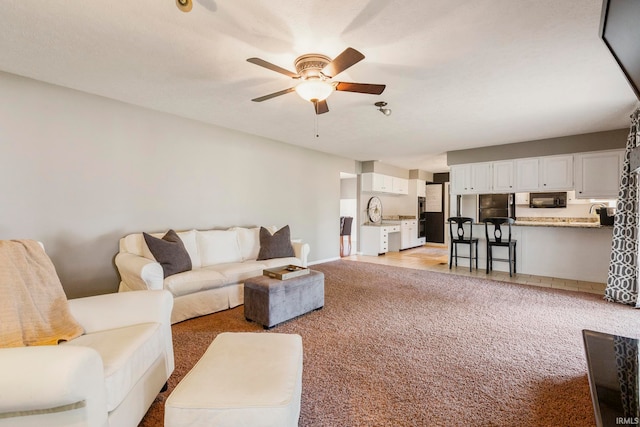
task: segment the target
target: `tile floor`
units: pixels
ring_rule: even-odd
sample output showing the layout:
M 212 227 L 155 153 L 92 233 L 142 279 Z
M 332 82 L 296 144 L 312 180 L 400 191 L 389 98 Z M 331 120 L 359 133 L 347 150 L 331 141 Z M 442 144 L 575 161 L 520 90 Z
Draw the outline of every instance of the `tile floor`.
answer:
M 585 292 L 604 295 L 605 283 L 600 283 L 516 273 L 513 277 L 509 277 L 509 272 L 492 271 L 487 275 L 483 266 L 470 272 L 467 259 L 460 262 L 467 263 L 449 270 L 448 263 L 447 246 L 436 244 L 428 244 L 419 248 L 409 249 L 399 252 L 390 252 L 381 256 L 352 255 L 342 258 L 348 260 L 366 262 L 410 268 L 420 269 L 467 276 L 487 277 L 499 281 L 504 281 L 542 287 L 547 287 Z

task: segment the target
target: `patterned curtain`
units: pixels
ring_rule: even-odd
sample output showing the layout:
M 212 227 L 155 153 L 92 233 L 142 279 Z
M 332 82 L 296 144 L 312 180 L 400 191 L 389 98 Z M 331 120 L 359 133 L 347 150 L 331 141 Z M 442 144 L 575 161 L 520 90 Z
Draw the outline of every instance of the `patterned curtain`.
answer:
M 630 160 L 630 155 L 633 150 L 640 145 L 640 107 L 631 116 L 631 125 L 626 148 L 614 223 L 612 247 L 605 298 L 606 300 L 631 305 L 640 308 L 640 301 L 638 301 L 638 241 L 640 221 L 639 222 L 638 173 L 631 173 Z
M 639 363 L 638 344 L 638 340 L 619 336 L 614 336 L 614 345 L 617 373 L 620 389 L 621 400 L 624 413 L 620 415 L 633 418 L 640 417 L 640 413 L 638 403 L 639 396 L 638 371 Z

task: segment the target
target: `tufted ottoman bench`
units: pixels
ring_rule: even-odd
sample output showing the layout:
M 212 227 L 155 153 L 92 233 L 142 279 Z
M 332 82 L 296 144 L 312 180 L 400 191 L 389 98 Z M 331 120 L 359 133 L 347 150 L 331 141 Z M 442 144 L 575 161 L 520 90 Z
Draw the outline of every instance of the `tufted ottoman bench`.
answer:
M 266 328 L 270 328 L 282 322 L 323 307 L 324 303 L 324 273 L 312 270 L 308 274 L 284 280 L 276 279 L 265 276 L 259 276 L 246 279 L 244 285 L 244 313 L 246 319 L 259 323 Z
M 260 333 L 221 333 L 214 340 L 202 357 L 171 393 L 165 404 L 164 427 L 193 426 L 237 427 L 241 426 L 262 427 L 274 427 L 297 426 L 300 413 L 302 382 L 303 353 L 301 336 L 294 334 Z

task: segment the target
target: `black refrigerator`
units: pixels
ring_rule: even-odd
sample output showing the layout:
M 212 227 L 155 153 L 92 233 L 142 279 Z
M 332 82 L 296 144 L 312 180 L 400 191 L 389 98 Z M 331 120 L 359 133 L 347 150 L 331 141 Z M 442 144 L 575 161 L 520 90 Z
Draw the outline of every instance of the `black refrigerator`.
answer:
M 421 215 L 421 219 L 424 219 L 424 223 L 426 238 L 426 242 L 445 243 L 444 227 L 445 217 L 445 185 L 442 183 L 427 183 L 426 194 L 424 209 Z
M 496 217 L 507 217 L 515 219 L 515 193 L 503 193 L 501 194 L 482 194 L 478 196 L 478 219 L 481 223 L 485 218 Z

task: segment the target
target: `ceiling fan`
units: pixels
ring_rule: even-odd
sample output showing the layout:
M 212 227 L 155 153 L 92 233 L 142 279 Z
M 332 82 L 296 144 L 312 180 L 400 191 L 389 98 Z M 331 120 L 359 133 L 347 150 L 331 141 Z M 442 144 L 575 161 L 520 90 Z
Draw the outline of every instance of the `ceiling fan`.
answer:
M 332 78 L 365 58 L 363 54 L 353 48 L 349 47 L 332 60 L 327 56 L 319 54 L 307 54 L 300 56 L 293 62 L 297 73 L 292 72 L 259 58 L 249 58 L 247 61 L 300 81 L 296 86 L 253 99 L 254 102 L 260 102 L 295 91 L 304 99 L 313 103 L 316 114 L 322 114 L 329 111 L 326 99 L 334 90 L 379 95 L 384 91 L 386 85 L 332 81 Z

